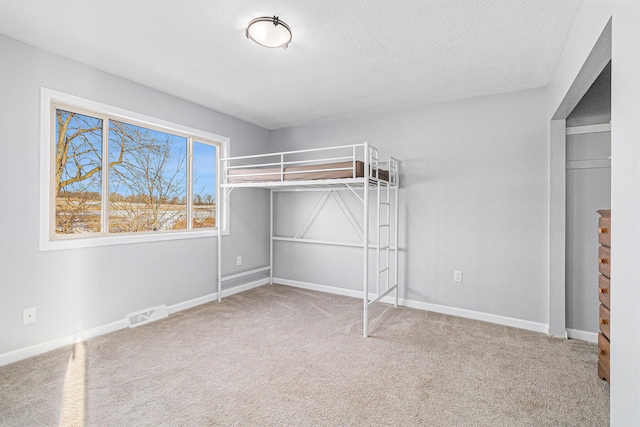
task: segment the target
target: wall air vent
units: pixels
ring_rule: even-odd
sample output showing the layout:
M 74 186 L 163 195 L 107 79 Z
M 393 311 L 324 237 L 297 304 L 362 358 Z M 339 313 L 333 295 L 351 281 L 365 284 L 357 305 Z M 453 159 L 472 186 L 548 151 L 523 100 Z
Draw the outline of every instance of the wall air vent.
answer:
M 129 327 L 135 327 L 155 321 L 164 318 L 168 317 L 168 310 L 165 304 L 159 306 L 150 308 L 144 310 L 129 314 L 127 317 L 129 323 Z

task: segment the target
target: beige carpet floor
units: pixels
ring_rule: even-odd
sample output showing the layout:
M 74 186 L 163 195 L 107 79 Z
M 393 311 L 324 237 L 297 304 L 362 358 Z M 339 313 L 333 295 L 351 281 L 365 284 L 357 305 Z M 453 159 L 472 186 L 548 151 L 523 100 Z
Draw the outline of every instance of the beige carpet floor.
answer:
M 133 329 L 123 330 L 0 368 L 0 426 L 44 426 L 67 425 L 117 426 L 159 425 L 176 426 L 523 426 L 605 426 L 609 424 L 609 387 L 596 376 L 596 345 L 580 341 L 549 338 L 543 334 L 412 309 L 379 305 L 372 311 L 371 338 L 361 338 L 361 300 L 275 285 L 262 287 L 175 314 L 166 319 Z

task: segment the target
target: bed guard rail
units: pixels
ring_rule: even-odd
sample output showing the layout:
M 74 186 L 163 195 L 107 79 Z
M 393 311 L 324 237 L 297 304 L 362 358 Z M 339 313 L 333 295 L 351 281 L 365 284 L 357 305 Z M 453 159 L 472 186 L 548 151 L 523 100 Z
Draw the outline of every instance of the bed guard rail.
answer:
M 388 182 L 392 185 L 398 185 L 398 160 L 392 157 L 385 160 L 379 160 L 378 150 L 366 143 L 262 154 L 220 158 L 222 184 L 245 182 L 281 182 L 299 180 L 311 180 L 341 178 L 361 178 L 365 176 L 364 171 L 369 171 L 366 175 L 370 179 Z

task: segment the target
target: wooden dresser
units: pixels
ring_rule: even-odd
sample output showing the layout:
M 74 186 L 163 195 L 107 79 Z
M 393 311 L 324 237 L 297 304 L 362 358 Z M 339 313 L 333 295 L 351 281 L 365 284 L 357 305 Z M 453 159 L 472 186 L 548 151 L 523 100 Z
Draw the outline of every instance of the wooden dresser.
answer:
M 600 305 L 599 316 L 600 332 L 598 336 L 598 373 L 599 377 L 606 380 L 610 383 L 610 293 L 611 227 L 611 210 L 598 210 L 600 216 L 598 233 L 600 246 L 598 259 L 600 276 L 598 281 Z

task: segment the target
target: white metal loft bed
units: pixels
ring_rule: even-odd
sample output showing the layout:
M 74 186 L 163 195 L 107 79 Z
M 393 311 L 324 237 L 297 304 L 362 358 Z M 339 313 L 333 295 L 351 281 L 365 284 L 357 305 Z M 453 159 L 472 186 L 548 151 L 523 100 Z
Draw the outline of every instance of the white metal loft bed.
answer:
M 273 241 L 281 241 L 359 247 L 363 248 L 363 336 L 368 337 L 368 314 L 371 307 L 393 292 L 396 308 L 398 303 L 398 213 L 399 161 L 392 157 L 380 161 L 377 149 L 365 142 L 361 144 L 225 158 L 220 159 L 220 190 L 218 212 L 224 212 L 224 206 L 234 188 L 262 188 L 270 190 L 270 259 L 269 266 L 246 272 L 227 276 L 222 276 L 222 235 L 218 239 L 218 301 L 222 296 L 222 282 L 265 271 L 270 272 L 270 283 L 273 283 Z M 324 189 L 326 196 L 318 202 L 295 237 L 275 236 L 273 214 L 274 192 L 285 191 L 304 191 Z M 347 243 L 304 238 L 304 233 L 320 210 L 324 202 L 332 194 L 360 238 L 361 243 Z M 362 228 L 346 207 L 342 198 L 335 195 L 334 190 L 346 190 L 354 195 L 363 205 Z M 375 291 L 371 288 L 369 275 L 370 250 L 376 250 Z M 375 240 L 370 242 L 370 200 L 375 202 Z M 376 190 L 375 199 L 371 199 L 369 192 Z M 394 209 L 393 216 L 391 210 L 392 205 Z

